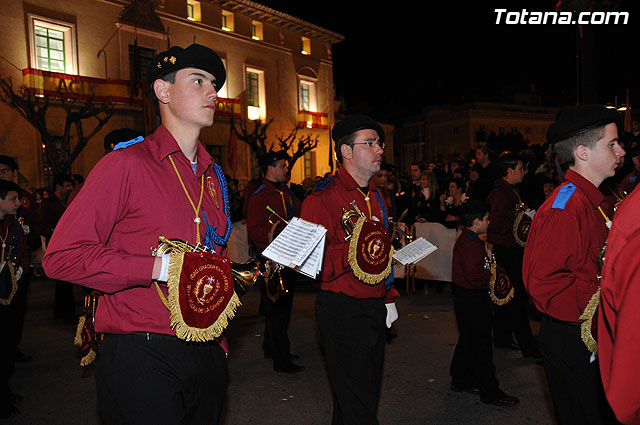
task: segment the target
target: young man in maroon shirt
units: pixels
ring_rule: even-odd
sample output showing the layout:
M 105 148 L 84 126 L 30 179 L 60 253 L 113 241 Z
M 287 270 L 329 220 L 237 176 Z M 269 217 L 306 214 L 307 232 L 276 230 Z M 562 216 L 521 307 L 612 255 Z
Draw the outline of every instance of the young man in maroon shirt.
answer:
M 226 354 L 218 342 L 186 342 L 177 338 L 171 326 L 170 314 L 160 295 L 167 297 L 167 285 L 153 285 L 152 280 L 167 282 L 168 258 L 150 256 L 149 247 L 158 245 L 158 235 L 206 245 L 224 256 L 223 248 L 231 230 L 224 177 L 221 169 L 198 140 L 201 129 L 213 125 L 217 92 L 225 82 L 226 72 L 219 56 L 209 48 L 194 43 L 185 49 L 175 46 L 155 57 L 148 70 L 148 80 L 152 87 L 152 99 L 157 102 L 162 123 L 151 135 L 106 155 L 91 171 L 84 185 L 57 225 L 42 263 L 48 276 L 68 281 L 102 291 L 95 317 L 95 330 L 105 336 L 96 365 L 96 382 L 99 411 L 104 424 L 141 423 L 212 423 L 217 423 L 221 414 L 227 383 Z
M 546 376 L 559 424 L 608 424 L 613 420 L 611 411 L 604 398 L 598 367 L 585 343 L 581 329 L 581 316 L 600 287 L 599 254 L 607 239 L 612 211 L 608 211 L 604 196 L 597 188 L 607 178 L 613 176 L 625 153 L 618 143 L 618 130 L 619 114 L 600 105 L 586 105 L 562 111 L 548 130 L 547 137 L 560 157 L 569 165 L 564 181 L 538 209 L 533 220 L 524 254 L 523 273 L 524 284 L 533 302 L 543 315 L 539 336 Z

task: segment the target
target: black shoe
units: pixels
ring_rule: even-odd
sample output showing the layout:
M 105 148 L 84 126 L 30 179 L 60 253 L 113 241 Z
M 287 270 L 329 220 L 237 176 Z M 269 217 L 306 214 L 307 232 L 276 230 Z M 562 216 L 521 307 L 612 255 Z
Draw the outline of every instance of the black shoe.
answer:
M 451 390 L 455 392 L 466 392 L 472 394 L 477 395 L 481 392 L 477 386 L 459 386 L 452 383 L 450 387 Z
M 20 363 L 25 363 L 30 362 L 34 359 L 32 357 L 22 352 L 17 348 L 16 347 L 15 362 Z
M 481 400 L 483 403 L 490 404 L 498 406 L 515 406 L 519 404 L 519 400 L 517 397 L 506 395 L 508 394 L 504 394 L 498 398 L 490 400 Z
M 518 351 L 521 349 L 519 345 L 517 343 L 513 342 L 507 343 L 509 342 L 505 343 L 494 343 L 494 347 L 499 348 L 505 348 Z
M 277 372 L 282 372 L 291 374 L 300 372 L 306 369 L 305 368 L 304 366 L 298 365 L 292 362 L 290 362 L 282 365 L 278 365 L 274 364 L 273 369 Z
M 11 405 L 7 407 L 0 409 L 0 419 L 8 419 L 12 416 L 16 414 L 20 413 L 20 410 L 15 407 L 16 406 Z
M 542 358 L 542 354 L 538 348 L 534 346 L 532 348 L 525 350 L 522 351 L 523 355 L 523 357 L 528 358 L 533 358 L 537 360 L 543 359 Z

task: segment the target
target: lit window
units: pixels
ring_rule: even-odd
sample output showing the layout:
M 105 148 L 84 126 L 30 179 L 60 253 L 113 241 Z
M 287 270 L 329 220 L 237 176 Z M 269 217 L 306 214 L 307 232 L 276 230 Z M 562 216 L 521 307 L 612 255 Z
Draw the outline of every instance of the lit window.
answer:
M 310 55 L 311 53 L 311 42 L 309 38 L 303 36 L 302 39 L 302 49 L 301 53 L 305 55 Z
M 266 118 L 266 101 L 265 94 L 264 71 L 252 68 L 246 68 L 246 82 L 247 100 L 248 106 L 247 115 L 250 120 L 255 120 L 259 119 L 262 120 Z
M 193 0 L 187 0 L 187 19 L 191 20 L 192 21 L 201 21 L 201 6 L 199 1 Z
M 252 20 L 251 25 L 251 35 L 254 40 L 262 40 L 263 38 L 263 27 L 262 23 L 258 21 Z
M 234 17 L 233 13 L 226 11 L 222 10 L 222 29 L 226 31 L 234 31 Z
M 304 174 L 305 178 L 309 177 L 313 178 L 314 176 L 314 166 L 315 152 L 309 151 L 304 153 Z
M 77 50 L 75 42 L 75 25 L 73 24 L 50 19 L 29 14 L 28 17 L 29 26 L 31 62 L 31 66 L 37 69 L 54 72 L 70 74 L 77 74 Z
M 299 110 L 306 111 L 317 112 L 316 89 L 316 83 L 308 80 L 300 80 L 299 87 Z

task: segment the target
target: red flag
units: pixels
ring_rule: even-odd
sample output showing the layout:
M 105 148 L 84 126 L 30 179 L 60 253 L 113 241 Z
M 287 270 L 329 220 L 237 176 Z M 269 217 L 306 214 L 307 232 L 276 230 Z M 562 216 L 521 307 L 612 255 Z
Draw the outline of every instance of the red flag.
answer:
M 230 125 L 230 131 L 229 140 L 227 150 L 227 161 L 229 170 L 234 174 L 235 174 L 237 167 L 237 139 L 235 129 L 233 125 Z

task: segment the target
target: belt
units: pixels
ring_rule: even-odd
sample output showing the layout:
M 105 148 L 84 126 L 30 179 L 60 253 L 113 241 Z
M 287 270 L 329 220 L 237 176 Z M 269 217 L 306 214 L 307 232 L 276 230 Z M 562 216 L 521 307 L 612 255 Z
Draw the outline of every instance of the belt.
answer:
M 140 336 L 144 338 L 146 338 L 146 340 L 167 340 L 176 341 L 177 337 L 174 335 L 161 334 L 157 333 L 147 332 L 136 332 L 134 335 Z
M 553 323 L 565 325 L 570 326 L 577 326 L 577 327 L 581 326 L 581 322 L 577 322 L 567 321 L 560 320 L 546 314 L 542 314 L 543 319 L 545 319 Z

